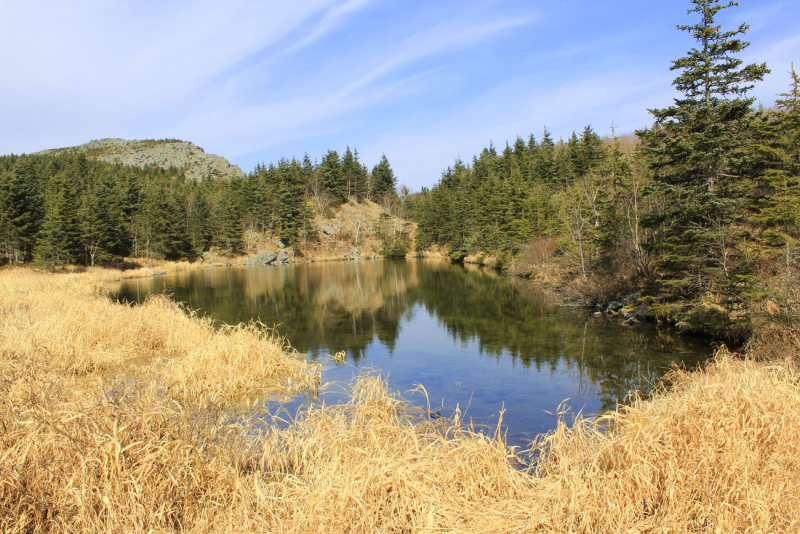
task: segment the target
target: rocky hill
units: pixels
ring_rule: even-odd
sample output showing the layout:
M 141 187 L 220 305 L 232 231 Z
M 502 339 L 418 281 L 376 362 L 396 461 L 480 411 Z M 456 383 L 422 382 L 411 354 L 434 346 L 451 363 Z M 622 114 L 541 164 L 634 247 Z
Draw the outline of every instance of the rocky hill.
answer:
M 225 158 L 212 154 L 208 154 L 201 148 L 190 142 L 175 140 L 140 140 L 102 139 L 92 141 L 86 144 L 67 148 L 47 150 L 40 153 L 83 152 L 88 157 L 111 163 L 118 163 L 124 165 L 143 167 L 147 165 L 156 165 L 166 169 L 172 167 L 183 169 L 187 178 L 198 180 L 208 177 L 231 177 L 245 175 L 237 165 L 233 165 Z

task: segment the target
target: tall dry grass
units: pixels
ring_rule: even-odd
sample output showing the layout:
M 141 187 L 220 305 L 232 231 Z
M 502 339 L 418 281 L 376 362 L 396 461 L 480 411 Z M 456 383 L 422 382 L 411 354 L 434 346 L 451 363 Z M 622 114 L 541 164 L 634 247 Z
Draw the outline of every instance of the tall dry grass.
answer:
M 151 366 L 147 373 L 158 377 L 159 385 L 179 389 L 183 392 L 233 396 L 271 391 L 281 387 L 295 389 L 311 384 L 316 378 L 313 367 L 287 349 L 284 342 L 265 331 L 262 325 L 254 324 L 215 329 L 210 318 L 200 318 L 163 296 L 152 297 L 140 306 L 121 305 L 102 296 L 109 275 L 96 272 L 57 275 L 22 269 L 0 271 L 0 353 L 4 362 L 25 361 L 46 361 L 62 374 L 79 376 L 108 371 L 123 365 L 128 371 L 131 363 Z
M 429 420 L 374 375 L 361 376 L 352 386 L 350 402 L 333 406 L 313 406 L 277 425 L 257 409 L 244 417 L 202 388 L 152 388 L 85 370 L 83 388 L 74 389 L 75 369 L 44 358 L 31 358 L 33 366 L 20 365 L 21 352 L 7 349 L 6 322 L 2 323 L 2 360 L 6 371 L 0 380 L 0 530 L 7 532 L 177 532 L 579 532 L 792 531 L 800 528 L 800 382 L 796 360 L 785 359 L 762 362 L 721 352 L 704 370 L 693 373 L 678 371 L 650 398 L 597 418 L 559 425 L 557 430 L 538 439 L 526 454 L 509 449 L 499 435 L 479 435 L 451 420 Z M 156 366 L 152 371 L 159 380 L 169 366 Z

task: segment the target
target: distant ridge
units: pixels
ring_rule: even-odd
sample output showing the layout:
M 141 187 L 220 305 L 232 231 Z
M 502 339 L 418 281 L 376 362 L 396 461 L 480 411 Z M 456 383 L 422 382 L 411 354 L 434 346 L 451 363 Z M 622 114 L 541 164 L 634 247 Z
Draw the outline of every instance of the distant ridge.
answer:
M 40 154 L 51 153 L 84 153 L 87 157 L 105 162 L 141 167 L 155 165 L 165 169 L 173 167 L 183 170 L 188 179 L 201 180 L 206 177 L 227 178 L 245 175 L 238 165 L 233 165 L 225 158 L 212 154 L 208 154 L 201 148 L 190 142 L 172 139 L 156 140 L 129 140 L 109 138 L 107 139 L 95 140 L 79 146 L 41 151 Z

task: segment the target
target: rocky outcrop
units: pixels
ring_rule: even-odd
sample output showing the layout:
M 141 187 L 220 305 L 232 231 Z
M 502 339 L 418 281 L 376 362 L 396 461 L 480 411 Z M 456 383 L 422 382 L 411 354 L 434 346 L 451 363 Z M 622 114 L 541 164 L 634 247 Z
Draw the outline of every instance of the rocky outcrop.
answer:
M 207 153 L 201 148 L 190 142 L 175 140 L 142 140 L 102 139 L 92 141 L 86 144 L 68 148 L 47 150 L 41 153 L 84 153 L 87 157 L 110 163 L 141 167 L 153 165 L 166 169 L 173 167 L 183 170 L 187 178 L 197 180 L 208 177 L 227 178 L 244 175 L 243 171 L 223 157 Z
M 246 257 L 244 261 L 244 265 L 285 265 L 291 263 L 291 258 L 285 250 L 281 250 L 277 252 L 271 251 L 260 251 L 254 255 Z

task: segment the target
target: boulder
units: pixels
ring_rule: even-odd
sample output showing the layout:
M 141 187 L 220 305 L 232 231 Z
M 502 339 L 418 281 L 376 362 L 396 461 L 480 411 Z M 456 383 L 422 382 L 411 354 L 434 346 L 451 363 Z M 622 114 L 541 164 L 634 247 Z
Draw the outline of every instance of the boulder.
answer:
M 321 225 L 320 226 L 320 230 L 326 235 L 334 235 L 338 234 L 339 230 L 332 225 L 330 224 L 323 224 Z
M 275 262 L 277 258 L 278 254 L 274 252 L 270 251 L 258 251 L 255 255 L 246 257 L 244 261 L 244 265 L 269 265 Z
M 284 265 L 290 263 L 290 258 L 288 254 L 285 250 L 281 250 L 277 255 L 276 258 L 276 262 L 282 265 Z

